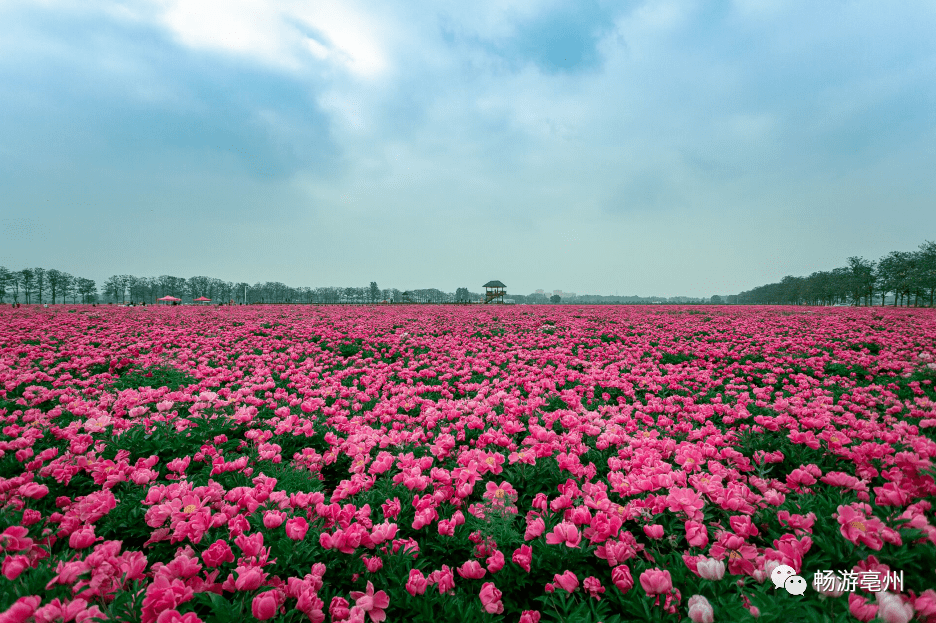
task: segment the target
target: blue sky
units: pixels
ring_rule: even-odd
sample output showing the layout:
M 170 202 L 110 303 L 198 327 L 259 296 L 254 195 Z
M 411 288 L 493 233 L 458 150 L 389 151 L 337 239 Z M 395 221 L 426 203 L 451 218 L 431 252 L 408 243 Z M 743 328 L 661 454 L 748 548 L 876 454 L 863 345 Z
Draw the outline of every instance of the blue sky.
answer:
M 780 278 L 840 266 L 850 254 L 876 259 L 893 250 L 911 250 L 936 233 L 936 2 L 798 2 L 746 0 L 731 2 L 477 1 L 393 2 L 237 0 L 0 1 L 0 227 L 0 265 L 53 267 L 102 281 L 111 274 L 212 276 L 234 281 L 279 281 L 296 286 L 358 285 L 453 290 L 499 279 L 520 295 L 542 287 L 582 293 L 705 296 L 739 292 Z

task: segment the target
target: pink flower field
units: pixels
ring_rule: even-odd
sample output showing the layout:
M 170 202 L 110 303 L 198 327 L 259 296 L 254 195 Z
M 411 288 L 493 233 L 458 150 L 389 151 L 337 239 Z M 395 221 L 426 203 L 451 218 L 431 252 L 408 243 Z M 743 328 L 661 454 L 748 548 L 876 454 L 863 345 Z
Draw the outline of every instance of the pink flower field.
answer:
M 0 310 L 0 623 L 106 620 L 151 623 L 252 621 L 565 622 L 594 621 L 936 621 L 936 391 L 936 312 L 911 309 L 771 307 L 358 307 L 124 308 L 59 306 Z

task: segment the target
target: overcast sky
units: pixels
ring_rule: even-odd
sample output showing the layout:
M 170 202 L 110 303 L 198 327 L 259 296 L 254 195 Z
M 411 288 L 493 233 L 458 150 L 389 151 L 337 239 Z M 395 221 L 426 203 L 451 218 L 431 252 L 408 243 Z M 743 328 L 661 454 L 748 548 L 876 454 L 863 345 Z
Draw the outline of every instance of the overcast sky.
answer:
M 596 294 L 691 296 L 734 293 L 784 277 L 843 265 L 850 254 L 876 259 L 893 250 L 912 250 L 936 231 L 936 1 L 865 2 L 741 0 L 735 2 L 456 0 L 305 1 L 249 0 L 0 1 L 0 263 L 13 270 L 40 265 L 103 281 L 110 274 L 209 276 L 235 281 L 279 281 L 294 286 L 378 286 L 480 291 L 487 280 L 500 279 L 511 293 L 527 294 L 538 288 Z

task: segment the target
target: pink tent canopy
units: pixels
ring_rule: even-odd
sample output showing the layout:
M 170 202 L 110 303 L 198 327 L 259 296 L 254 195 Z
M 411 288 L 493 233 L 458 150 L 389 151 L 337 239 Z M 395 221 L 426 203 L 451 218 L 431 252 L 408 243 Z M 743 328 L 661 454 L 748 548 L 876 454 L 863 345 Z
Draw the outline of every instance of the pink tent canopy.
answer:
M 211 302 L 211 299 L 205 297 L 193 298 L 194 302 Z
M 170 295 L 167 295 L 163 297 L 158 299 L 157 300 L 166 304 L 174 302 L 178 302 L 182 300 L 181 299 L 174 297 Z

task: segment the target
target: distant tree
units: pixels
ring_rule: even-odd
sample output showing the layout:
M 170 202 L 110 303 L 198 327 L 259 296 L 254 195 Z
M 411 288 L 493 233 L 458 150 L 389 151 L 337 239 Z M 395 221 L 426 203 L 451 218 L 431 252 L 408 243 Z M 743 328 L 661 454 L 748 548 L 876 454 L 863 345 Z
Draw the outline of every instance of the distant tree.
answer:
M 7 269 L 6 267 L 0 266 L 0 302 L 5 302 L 5 298 L 7 291 L 11 286 L 14 278 L 12 272 Z
M 127 283 L 129 295 L 129 300 L 135 303 L 145 300 L 146 296 L 147 279 L 145 277 L 129 276 Z
M 77 293 L 77 285 L 75 277 L 74 277 L 68 273 L 62 272 L 62 281 L 61 285 L 62 301 L 64 305 L 66 297 L 71 295 L 74 304 Z
M 855 305 L 860 304 L 863 297 L 870 306 L 874 291 L 874 286 L 876 279 L 875 272 L 875 263 L 860 257 L 855 256 L 847 258 L 851 274 L 850 287 Z
M 893 252 L 887 257 L 892 259 L 894 265 L 893 271 L 895 294 L 895 306 L 909 305 L 909 299 L 912 288 L 912 278 L 915 266 L 915 259 L 911 252 Z
M 129 295 L 129 290 L 134 278 L 132 275 L 123 274 L 118 277 L 121 285 L 120 294 L 121 300 L 117 302 L 123 302 L 126 300 L 124 297 Z
M 47 281 L 51 296 L 51 301 L 54 305 L 57 294 L 61 287 L 61 271 L 54 269 L 50 269 L 46 271 L 46 281 Z
M 465 287 L 457 288 L 455 295 L 455 302 L 466 302 L 470 301 L 470 295 L 468 289 Z
M 11 291 L 10 291 L 13 303 L 19 303 L 19 299 L 21 288 L 22 281 L 21 280 L 21 275 L 19 271 L 11 272 L 11 276 L 10 283 Z
M 722 297 L 718 295 L 713 295 L 710 299 L 711 304 L 718 305 L 724 304 L 723 303 Z
M 263 285 L 263 301 L 270 303 L 278 303 L 282 302 L 285 287 L 282 283 L 276 282 L 265 282 Z
M 209 293 L 210 278 L 203 276 L 192 276 L 187 281 L 187 293 L 192 300 L 204 296 L 211 297 L 206 295 Z
M 920 245 L 918 254 L 919 258 L 919 272 L 922 286 L 929 290 L 929 306 L 933 307 L 936 296 L 936 242 L 930 241 L 926 241 Z
M 46 283 L 46 269 L 37 267 L 33 269 L 35 281 L 35 290 L 38 296 L 38 303 L 43 304 L 42 296 Z
M 123 281 L 119 275 L 115 275 L 108 278 L 104 283 L 102 287 L 105 295 L 113 300 L 114 303 L 118 303 L 122 301 L 123 297 Z
M 816 271 L 810 275 L 807 280 L 806 291 L 810 304 L 817 305 L 832 305 L 833 295 L 832 285 L 833 281 L 832 274 L 827 271 Z
M 217 280 L 217 295 L 220 302 L 227 303 L 234 299 L 234 283 L 229 281 Z
M 236 302 L 246 303 L 246 289 L 249 288 L 249 284 L 245 282 L 239 282 L 234 285 L 234 297 Z
M 553 303 L 556 304 L 560 303 L 561 299 L 562 298 L 558 295 L 552 295 L 549 300 Z
M 95 302 L 97 291 L 95 281 L 87 278 L 78 278 L 76 281 L 76 291 L 81 297 L 83 303 L 90 303 Z
M 25 298 L 26 304 L 30 304 L 30 295 L 34 285 L 34 272 L 30 269 L 26 268 L 18 272 L 20 285 L 21 285 Z
M 373 304 L 380 300 L 380 290 L 377 285 L 376 281 L 371 281 L 369 287 L 369 302 Z

